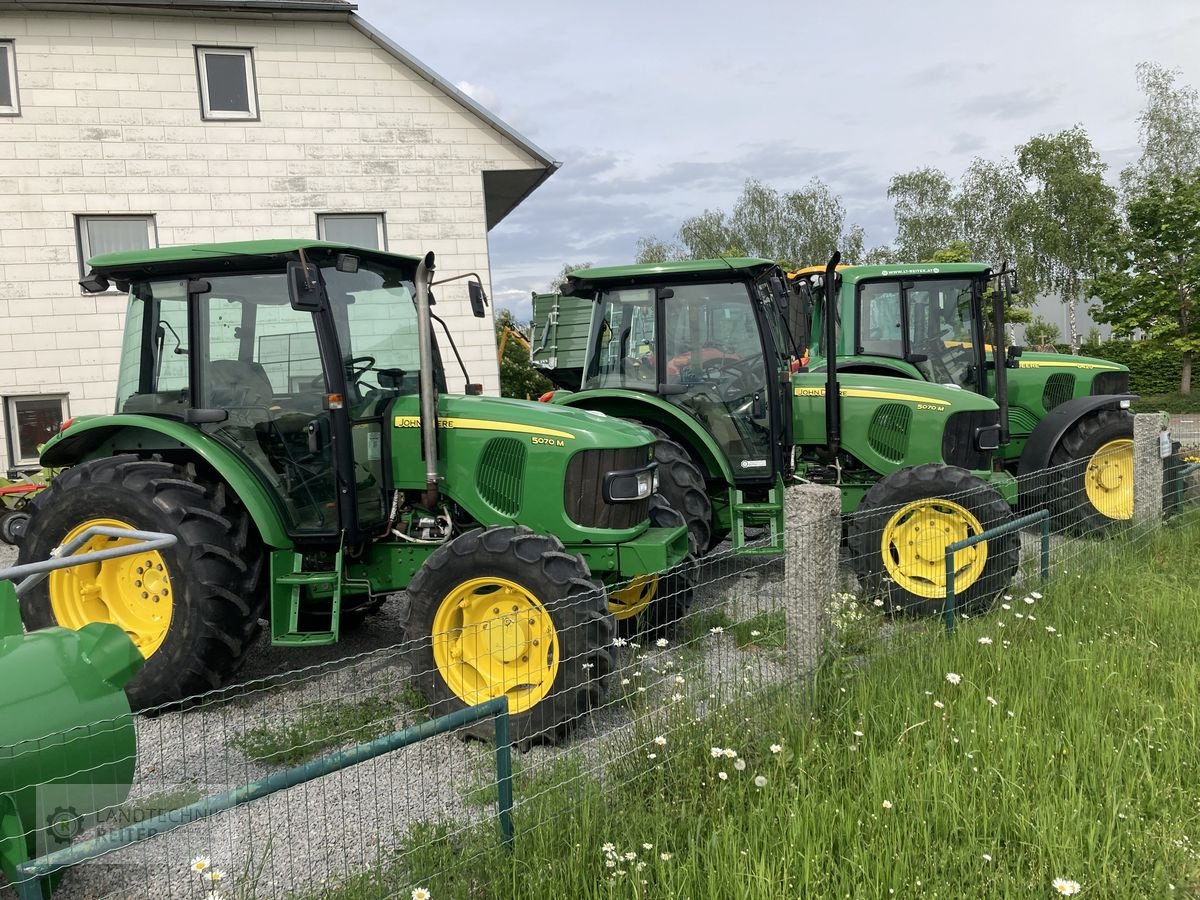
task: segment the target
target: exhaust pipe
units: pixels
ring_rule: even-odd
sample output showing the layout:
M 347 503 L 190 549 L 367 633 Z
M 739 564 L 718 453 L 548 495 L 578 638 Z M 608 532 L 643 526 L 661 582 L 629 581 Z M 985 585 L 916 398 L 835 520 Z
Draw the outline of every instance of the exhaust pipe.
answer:
M 826 265 L 824 277 L 825 307 L 825 355 L 827 376 L 826 395 L 826 432 L 828 452 L 831 457 L 836 455 L 840 446 L 840 392 L 837 376 L 837 313 L 835 280 L 837 268 L 841 258 L 840 252 L 836 249 Z
M 422 504 L 427 510 L 435 511 L 438 499 L 437 422 L 437 400 L 433 369 L 432 340 L 432 327 L 429 297 L 429 290 L 435 265 L 434 254 L 431 250 L 418 264 L 415 282 L 419 357 L 420 355 L 419 386 L 420 395 L 419 403 L 422 444 L 426 473 L 426 489 L 422 496 Z

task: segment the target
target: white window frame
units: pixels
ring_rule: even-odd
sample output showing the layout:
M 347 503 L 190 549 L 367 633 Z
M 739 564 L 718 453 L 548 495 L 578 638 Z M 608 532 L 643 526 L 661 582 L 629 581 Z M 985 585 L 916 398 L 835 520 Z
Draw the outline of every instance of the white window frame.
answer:
M 7 47 L 7 68 L 12 101 L 12 105 L 0 105 L 0 116 L 17 116 L 21 115 L 16 63 L 15 58 L 15 41 L 11 39 L 0 39 L 0 45 Z
M 196 44 L 195 51 L 202 120 L 208 121 L 259 121 L 259 116 L 253 48 L 243 47 L 201 46 Z M 209 53 L 220 55 L 242 55 L 246 61 L 245 70 L 247 85 L 248 110 L 214 110 L 210 107 L 205 56 Z
M 41 468 L 38 457 L 24 458 L 19 456 L 20 448 L 19 435 L 17 429 L 17 405 L 20 401 L 37 400 L 59 400 L 61 415 L 60 421 L 65 422 L 70 418 L 69 405 L 69 395 L 64 393 L 17 395 L 5 397 L 4 410 L 10 469 L 20 469 Z
M 384 212 L 374 211 L 346 211 L 342 211 L 316 214 L 318 239 L 323 241 L 330 240 L 326 235 L 326 223 L 331 220 L 350 218 L 375 218 L 376 222 L 379 250 L 387 252 L 387 234 L 385 216 Z
M 80 278 L 86 277 L 88 273 L 87 261 L 94 255 L 89 246 L 87 223 L 92 220 L 121 221 L 144 221 L 147 227 L 148 247 L 153 248 L 158 247 L 156 222 L 154 214 L 76 214 L 77 249 L 80 255 L 79 260 Z M 117 292 L 116 286 L 110 286 L 107 292 L 112 293 Z

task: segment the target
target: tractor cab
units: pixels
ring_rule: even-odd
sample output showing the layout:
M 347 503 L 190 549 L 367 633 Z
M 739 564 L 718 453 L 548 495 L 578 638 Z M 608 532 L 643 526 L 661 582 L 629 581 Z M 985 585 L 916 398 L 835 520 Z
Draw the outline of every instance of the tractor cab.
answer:
M 250 256 L 226 255 L 209 270 L 189 259 L 187 273 L 173 273 L 171 264 L 144 262 L 121 266 L 119 261 L 96 260 L 96 266 L 129 282 L 129 298 L 115 412 L 173 418 L 198 428 L 238 456 L 277 500 L 290 533 L 299 538 L 332 537 L 343 531 L 361 535 L 383 527 L 388 517 L 383 447 L 388 413 L 396 398 L 418 394 L 421 362 L 416 311 L 416 258 L 311 244 L 304 248 L 307 266 L 301 267 L 294 252 Z M 431 362 L 436 389 L 446 391 L 444 370 L 434 342 Z
M 647 267 L 594 268 L 571 273 L 570 292 L 594 299 L 589 341 L 582 378 L 582 391 L 627 391 L 653 395 L 703 426 L 728 461 L 738 482 L 772 482 L 785 468 L 786 423 L 790 420 L 789 394 L 781 381 L 788 371 L 790 349 L 772 312 L 772 275 L 782 285 L 776 266 L 765 260 L 737 259 L 705 266 L 689 263 L 675 271 L 670 263 L 657 266 L 651 277 L 639 270 L 635 284 L 623 270 Z

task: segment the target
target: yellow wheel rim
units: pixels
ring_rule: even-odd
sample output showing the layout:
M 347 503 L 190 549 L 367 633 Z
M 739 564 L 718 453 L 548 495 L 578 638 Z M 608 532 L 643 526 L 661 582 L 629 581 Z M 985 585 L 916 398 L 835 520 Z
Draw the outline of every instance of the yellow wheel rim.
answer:
M 1118 439 L 1106 443 L 1095 452 L 1088 463 L 1084 476 L 1085 493 L 1090 503 L 1100 514 L 1115 520 L 1130 520 L 1133 515 L 1133 443 L 1131 439 Z
M 622 587 L 608 591 L 608 607 L 611 614 L 618 620 L 625 620 L 639 615 L 656 598 L 659 579 L 658 575 L 638 575 L 631 579 Z
M 943 498 L 931 498 L 911 502 L 894 513 L 884 528 L 881 549 L 886 571 L 893 581 L 912 594 L 929 599 L 944 598 L 946 591 L 945 549 L 951 544 L 984 531 L 977 518 L 961 505 Z M 984 542 L 954 553 L 953 562 L 956 594 L 967 589 L 977 581 L 985 568 L 988 545 Z
M 521 585 L 503 578 L 485 577 L 462 582 L 444 598 L 434 617 L 432 643 L 435 664 L 444 681 L 463 702 L 473 705 L 507 694 L 511 713 L 520 713 L 535 706 L 550 693 L 560 663 L 557 633 L 552 619 L 539 600 Z
M 169 630 L 173 610 L 174 594 L 168 569 L 159 551 L 147 552 L 51 572 L 47 579 L 51 608 L 57 624 L 76 630 L 92 622 L 104 622 L 117 625 L 127 633 L 143 656 L 148 658 L 160 648 Z M 94 536 L 75 552 L 79 554 L 133 544 L 129 539 Z M 94 525 L 130 529 L 130 524 L 116 519 L 98 518 L 83 522 L 63 537 L 64 544 Z

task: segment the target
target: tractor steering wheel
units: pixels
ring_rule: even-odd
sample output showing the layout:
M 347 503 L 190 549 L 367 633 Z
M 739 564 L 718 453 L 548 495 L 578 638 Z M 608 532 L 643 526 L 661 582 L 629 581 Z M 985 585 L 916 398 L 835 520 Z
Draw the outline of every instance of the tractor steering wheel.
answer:
M 349 380 L 353 383 L 357 383 L 361 377 L 375 366 L 376 360 L 373 356 L 365 355 L 364 356 L 354 357 L 347 361 L 346 365 L 349 372 Z

